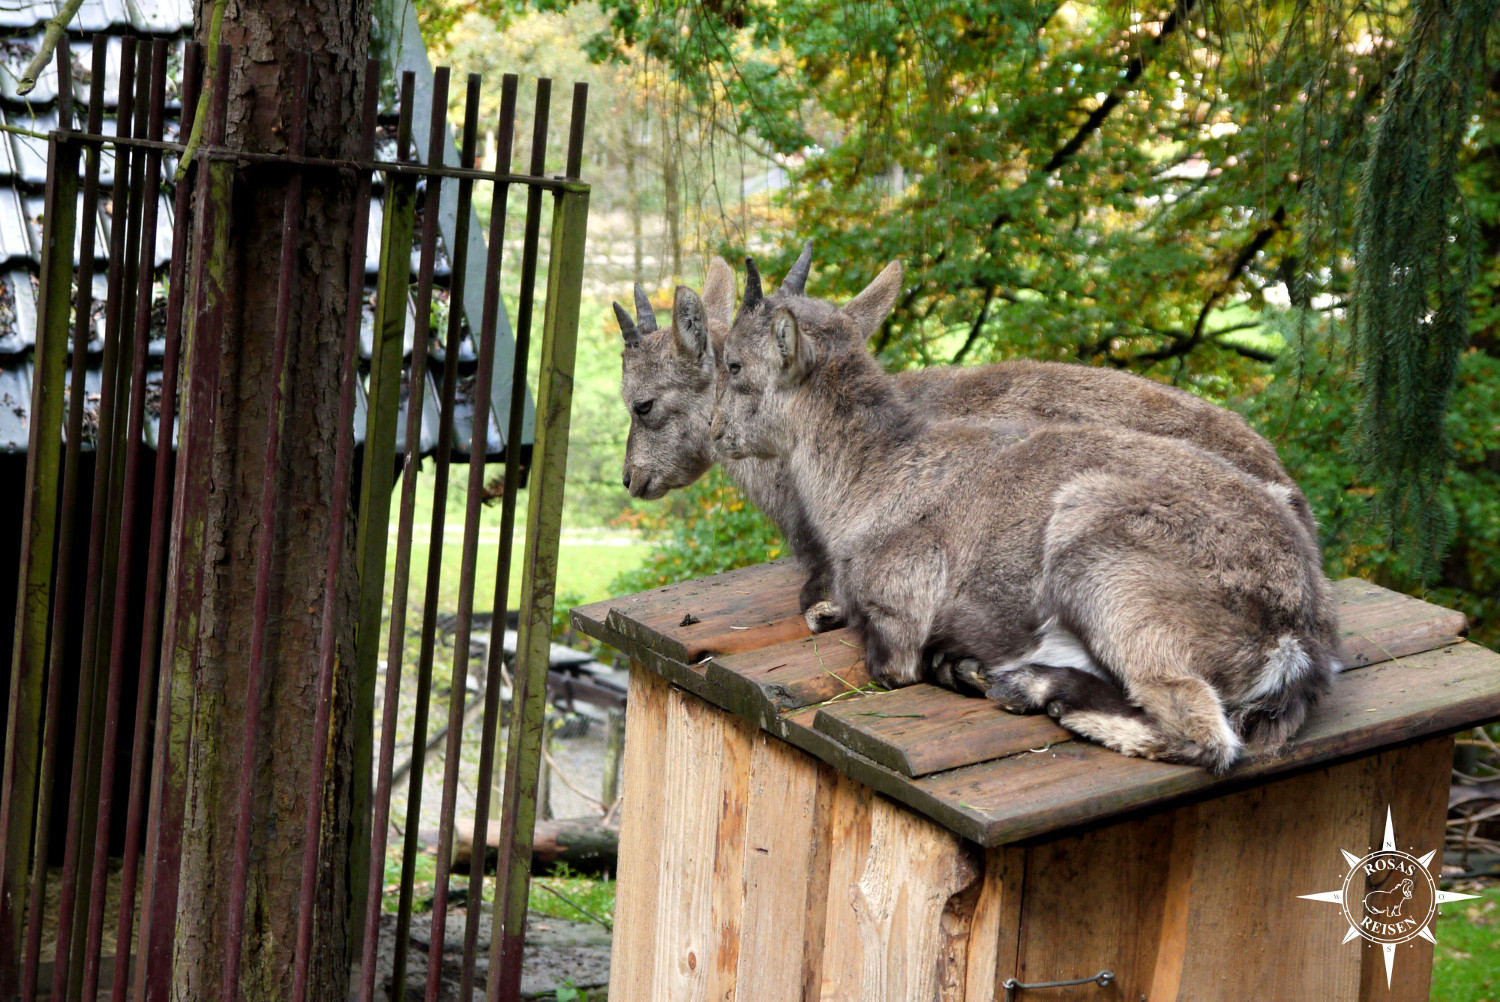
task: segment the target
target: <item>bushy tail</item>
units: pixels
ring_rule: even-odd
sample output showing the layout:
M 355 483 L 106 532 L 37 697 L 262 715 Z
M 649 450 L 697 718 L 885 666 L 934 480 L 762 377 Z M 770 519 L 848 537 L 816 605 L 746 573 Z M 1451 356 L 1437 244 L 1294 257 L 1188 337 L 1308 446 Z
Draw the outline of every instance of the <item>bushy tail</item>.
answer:
M 1279 638 L 1276 645 L 1265 659 L 1260 676 L 1252 688 L 1229 707 L 1229 718 L 1245 743 L 1247 751 L 1260 753 L 1274 751 L 1292 737 L 1304 722 L 1307 712 L 1329 688 L 1338 663 L 1328 645 L 1313 638 L 1286 634 Z

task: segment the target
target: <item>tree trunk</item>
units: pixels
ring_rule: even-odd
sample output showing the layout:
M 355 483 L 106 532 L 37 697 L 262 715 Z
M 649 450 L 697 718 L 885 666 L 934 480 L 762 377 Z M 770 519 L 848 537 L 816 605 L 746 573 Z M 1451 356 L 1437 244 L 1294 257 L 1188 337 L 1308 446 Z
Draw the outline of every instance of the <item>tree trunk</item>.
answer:
M 642 212 L 636 162 L 640 149 L 635 140 L 635 123 L 633 114 L 622 115 L 622 140 L 621 147 L 623 151 L 627 194 L 627 209 L 631 230 L 633 261 L 632 280 L 637 283 L 644 282 L 643 258 Z
M 287 368 L 269 624 L 255 786 L 241 987 L 244 1000 L 283 999 L 290 995 L 311 748 L 328 737 L 313 733 L 318 642 L 328 541 L 341 356 L 355 190 L 351 176 L 322 171 L 306 173 Z M 280 234 L 287 171 L 253 164 L 236 171 L 229 243 L 229 284 L 205 531 L 203 593 L 198 612 L 200 649 L 184 834 L 173 998 L 218 1000 L 225 941 L 256 573 L 255 558 L 270 403 Z M 369 0 L 270 0 L 257 4 L 228 4 L 221 39 L 234 51 L 228 115 L 228 146 L 252 151 L 285 152 L 294 52 L 313 52 L 306 136 L 309 156 L 358 157 L 361 95 L 370 24 Z M 350 722 L 353 612 L 358 594 L 352 569 L 355 519 L 350 518 L 343 546 L 344 570 L 336 596 L 341 626 L 329 762 L 326 775 L 310 998 L 343 999 L 348 995 L 346 859 L 352 753 Z M 205 42 L 214 4 L 200 0 L 196 21 L 199 39 Z
M 678 148 L 675 143 L 667 143 L 664 148 L 663 169 L 664 205 L 671 257 L 671 277 L 674 282 L 682 273 L 682 245 L 680 231 L 680 209 Z

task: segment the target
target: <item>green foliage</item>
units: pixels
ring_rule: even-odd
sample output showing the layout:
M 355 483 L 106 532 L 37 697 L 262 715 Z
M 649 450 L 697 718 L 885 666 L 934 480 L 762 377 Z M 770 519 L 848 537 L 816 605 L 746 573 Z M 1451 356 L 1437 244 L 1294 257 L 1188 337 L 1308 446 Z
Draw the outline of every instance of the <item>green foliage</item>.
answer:
M 643 567 L 618 576 L 611 586 L 615 594 L 635 593 L 671 583 L 766 561 L 783 555 L 783 542 L 777 530 L 716 467 L 695 485 L 669 496 L 669 500 L 633 516 L 655 548 Z
M 1365 477 L 1357 447 L 1357 395 L 1349 391 L 1354 375 L 1333 349 L 1334 334 L 1315 327 L 1300 365 L 1291 359 L 1279 367 L 1266 389 L 1240 406 L 1252 423 L 1275 443 L 1288 471 L 1301 484 L 1319 520 L 1327 570 L 1331 577 L 1360 576 L 1466 612 L 1474 639 L 1493 645 L 1500 641 L 1500 360 L 1475 350 L 1465 351 L 1458 360 L 1453 408 L 1445 418 L 1445 435 L 1453 445 L 1455 459 L 1429 503 L 1443 506 L 1445 519 L 1453 526 L 1453 545 L 1435 575 L 1425 576 L 1423 561 L 1391 546 L 1391 526 L 1369 503 L 1376 487 Z
M 784 267 L 804 236 L 815 239 L 822 265 L 810 288 L 833 299 L 854 293 L 891 257 L 908 265 L 908 286 L 875 346 L 893 367 L 1024 356 L 1113 363 L 1187 382 L 1247 385 L 1275 355 L 1237 335 L 1260 326 L 1267 301 L 1328 312 L 1352 305 L 1366 379 L 1359 431 L 1369 479 L 1386 500 L 1383 511 L 1417 564 L 1431 571 L 1452 529 L 1436 496 L 1452 455 L 1441 438 L 1456 357 L 1470 331 L 1465 312 L 1477 251 L 1463 210 L 1475 149 L 1475 93 L 1484 86 L 1494 0 L 1279 0 L 1253 5 L 1177 0 L 1143 8 L 1133 0 L 1057 4 L 1038 0 L 937 0 L 919 5 L 839 0 L 638 3 L 602 0 L 603 24 L 586 47 L 596 60 L 659 66 L 677 83 L 679 118 L 694 116 L 705 132 L 730 131 L 790 174 L 758 235 L 743 226 L 718 246 L 733 257 L 759 239 L 784 249 L 761 263 L 768 274 Z M 568 0 L 542 0 L 529 6 L 556 11 Z M 1475 314 L 1490 315 L 1492 292 Z
M 1414 0 L 1405 52 L 1380 114 L 1360 189 L 1355 224 L 1359 254 L 1354 286 L 1353 332 L 1363 366 L 1360 450 L 1371 480 L 1380 487 L 1378 497 L 1384 518 L 1411 536 L 1410 555 L 1418 572 L 1429 574 L 1441 559 L 1453 527 L 1452 506 L 1445 497 L 1445 477 L 1454 453 L 1445 434 L 1445 419 L 1461 353 L 1469 343 L 1469 290 L 1475 278 L 1478 248 L 1458 182 L 1459 156 L 1468 134 L 1475 87 L 1472 67 L 1483 64 L 1487 31 L 1498 6 L 1493 0 Z

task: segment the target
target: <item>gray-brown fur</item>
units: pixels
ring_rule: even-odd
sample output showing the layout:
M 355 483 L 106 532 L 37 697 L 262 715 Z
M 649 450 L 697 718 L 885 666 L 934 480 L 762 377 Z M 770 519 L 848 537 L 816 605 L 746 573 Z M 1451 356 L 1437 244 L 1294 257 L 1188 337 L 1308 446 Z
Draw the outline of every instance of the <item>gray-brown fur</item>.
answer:
M 863 349 L 871 318 L 866 310 L 805 313 L 794 304 L 741 312 L 719 353 L 721 377 L 713 428 L 730 458 L 785 459 L 798 502 L 828 561 L 833 595 L 863 636 L 871 672 L 888 685 L 910 685 L 928 672 L 937 682 L 977 685 L 1010 710 L 1051 713 L 1064 727 L 1126 753 L 1226 770 L 1245 748 L 1273 749 L 1299 728 L 1308 706 L 1329 685 L 1336 647 L 1334 607 L 1316 543 L 1301 519 L 1265 481 L 1196 445 L 1119 428 L 940 419 L 923 412 Z
M 895 384 L 905 399 L 932 415 L 1024 423 L 1096 423 L 1180 439 L 1199 445 L 1279 489 L 1314 540 L 1317 530 L 1303 493 L 1283 471 L 1273 448 L 1238 415 L 1177 389 L 1116 370 L 1058 363 L 1020 360 L 970 367 L 934 367 L 898 373 Z M 645 295 L 636 287 L 637 322 L 616 303 L 624 338 L 622 394 L 631 418 L 623 481 L 634 497 L 655 498 L 695 482 L 715 459 L 707 431 L 712 401 L 712 354 L 722 345 L 734 316 L 734 275 L 721 257 L 712 259 L 701 299 L 686 287 L 678 289 L 673 314 L 704 315 L 709 336 L 702 352 L 694 339 L 680 337 L 676 323 L 659 330 Z M 820 544 L 803 519 L 780 460 L 725 460 L 725 471 L 778 527 L 810 574 L 799 603 L 815 631 L 840 624 L 842 615 L 826 598 Z M 817 323 L 839 312 L 832 304 L 802 294 L 810 265 L 810 244 L 805 249 L 774 294 L 766 297 L 751 263 L 743 309 L 751 313 L 788 307 L 805 323 Z M 890 308 L 900 282 L 899 265 L 843 309 L 856 320 L 853 336 L 878 326 Z

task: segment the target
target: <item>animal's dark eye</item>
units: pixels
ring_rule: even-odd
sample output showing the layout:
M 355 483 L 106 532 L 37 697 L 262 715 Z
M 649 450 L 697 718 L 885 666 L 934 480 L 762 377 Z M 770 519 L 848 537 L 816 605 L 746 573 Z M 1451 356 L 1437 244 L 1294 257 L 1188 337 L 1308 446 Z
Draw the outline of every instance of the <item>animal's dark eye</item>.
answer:
M 740 363 L 734 362 L 730 362 L 727 367 L 730 374 L 735 375 L 739 374 L 741 367 Z
M 655 400 L 648 400 L 641 402 L 637 402 L 633 407 L 634 413 L 640 416 L 644 416 L 650 413 Z

